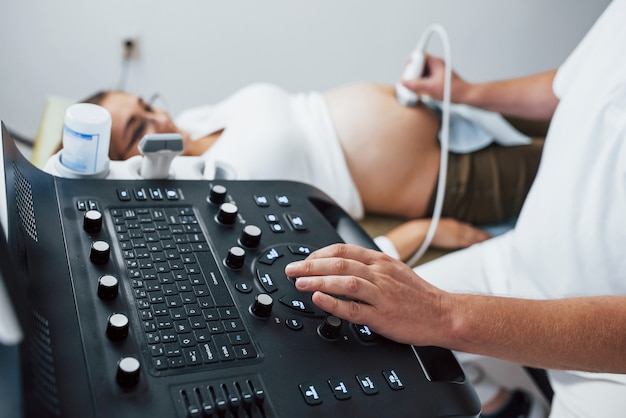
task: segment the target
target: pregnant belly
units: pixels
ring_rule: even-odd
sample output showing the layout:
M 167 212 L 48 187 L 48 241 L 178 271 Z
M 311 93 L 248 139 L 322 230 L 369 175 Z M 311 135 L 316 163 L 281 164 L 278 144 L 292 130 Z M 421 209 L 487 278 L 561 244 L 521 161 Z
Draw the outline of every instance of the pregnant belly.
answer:
M 393 86 L 380 84 L 355 84 L 328 91 L 325 96 L 336 131 L 344 151 L 347 163 L 360 193 L 366 210 L 403 216 L 418 217 L 423 215 L 438 175 L 439 147 L 437 136 L 439 128 L 439 119 L 430 109 L 423 105 L 408 108 L 397 103 Z

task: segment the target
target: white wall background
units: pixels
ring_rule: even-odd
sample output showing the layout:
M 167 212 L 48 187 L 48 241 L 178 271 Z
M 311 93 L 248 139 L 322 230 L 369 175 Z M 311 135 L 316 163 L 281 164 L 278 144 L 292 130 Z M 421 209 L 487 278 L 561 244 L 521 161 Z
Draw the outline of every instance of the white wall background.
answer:
M 561 63 L 608 4 L 609 0 L 309 0 L 105 0 L 3 0 L 0 6 L 0 119 L 20 134 L 31 137 L 35 135 L 46 98 L 53 94 L 80 100 L 98 89 L 118 87 L 121 72 L 122 38 L 131 34 L 139 37 L 140 59 L 130 65 L 124 88 L 147 97 L 158 91 L 165 98 L 169 110 L 174 114 L 190 106 L 215 102 L 250 82 L 267 80 L 292 90 L 324 89 L 353 81 L 395 82 L 404 59 L 426 27 L 432 23 L 441 23 L 448 30 L 452 46 L 454 68 L 469 81 L 511 77 L 552 68 Z M 441 52 L 439 40 L 433 37 L 428 51 Z

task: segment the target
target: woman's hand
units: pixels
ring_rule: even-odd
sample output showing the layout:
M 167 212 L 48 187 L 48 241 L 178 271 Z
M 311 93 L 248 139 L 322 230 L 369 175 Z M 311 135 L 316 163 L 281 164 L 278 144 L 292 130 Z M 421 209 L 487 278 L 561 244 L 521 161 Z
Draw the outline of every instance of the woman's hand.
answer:
M 465 248 L 477 243 L 484 241 L 492 237 L 490 234 L 480 229 L 475 227 L 468 223 L 462 222 L 452 218 L 442 218 L 439 222 L 431 244 L 434 247 L 446 249 L 456 249 Z
M 469 246 L 489 239 L 491 235 L 467 223 L 462 222 L 452 218 L 441 218 L 439 222 L 431 244 L 431 246 L 444 249 L 457 249 L 469 247 Z M 426 236 L 431 220 L 429 219 L 412 219 L 402 224 L 385 234 L 394 246 L 401 260 L 405 260 L 415 253 L 424 240 Z
M 451 303 L 448 294 L 429 284 L 416 275 L 412 269 L 404 263 L 377 251 L 365 249 L 358 246 L 343 244 L 335 244 L 314 252 L 305 260 L 289 264 L 284 271 L 288 277 L 296 277 L 296 288 L 303 292 L 313 292 L 312 301 L 322 310 L 356 324 L 365 324 L 379 334 L 399 342 L 420 345 L 443 343 L 442 336 L 448 328 L 449 316 Z M 336 296 L 342 296 L 348 299 L 341 299 Z

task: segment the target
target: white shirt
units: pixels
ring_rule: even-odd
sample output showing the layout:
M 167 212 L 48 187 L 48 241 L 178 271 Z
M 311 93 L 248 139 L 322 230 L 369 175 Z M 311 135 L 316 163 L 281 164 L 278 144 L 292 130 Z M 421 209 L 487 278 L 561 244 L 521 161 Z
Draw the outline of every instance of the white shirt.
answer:
M 484 292 L 506 296 L 547 299 L 571 296 L 626 294 L 626 53 L 626 0 L 614 0 L 568 59 L 558 70 L 553 89 L 560 101 L 551 123 L 544 147 L 540 167 L 515 228 L 506 234 L 419 266 L 416 272 L 437 286 L 454 292 Z M 551 417 L 605 417 L 622 416 L 626 407 L 626 375 L 557 371 L 548 371 L 555 394 Z
M 257 83 L 244 88 L 215 106 L 203 106 L 185 111 L 175 120 L 178 126 L 191 134 L 193 139 L 224 129 L 217 142 L 204 153 L 202 157 L 206 163 L 205 178 L 210 179 L 215 167 L 224 167 L 239 180 L 291 180 L 310 184 L 325 192 L 353 217 L 358 219 L 363 216 L 363 208 L 359 193 L 349 171 L 325 101 L 322 95 L 316 92 L 292 94 L 279 87 L 268 84 Z
M 626 53 L 626 1 L 620 0 L 611 4 L 581 43 L 559 70 L 554 82 L 554 92 L 560 100 L 547 137 L 538 174 L 524 205 L 512 238 L 512 270 L 519 277 L 517 281 L 534 283 L 535 288 L 533 292 L 536 297 L 557 297 L 602 294 L 626 294 Z

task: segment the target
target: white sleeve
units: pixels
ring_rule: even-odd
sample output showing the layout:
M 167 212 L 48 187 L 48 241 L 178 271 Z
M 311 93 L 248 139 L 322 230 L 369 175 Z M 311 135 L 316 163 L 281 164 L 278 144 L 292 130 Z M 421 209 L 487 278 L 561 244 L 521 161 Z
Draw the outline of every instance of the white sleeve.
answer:
M 393 243 L 385 236 L 378 236 L 374 238 L 375 245 L 376 244 L 382 252 L 396 259 L 400 258 L 398 253 Z

